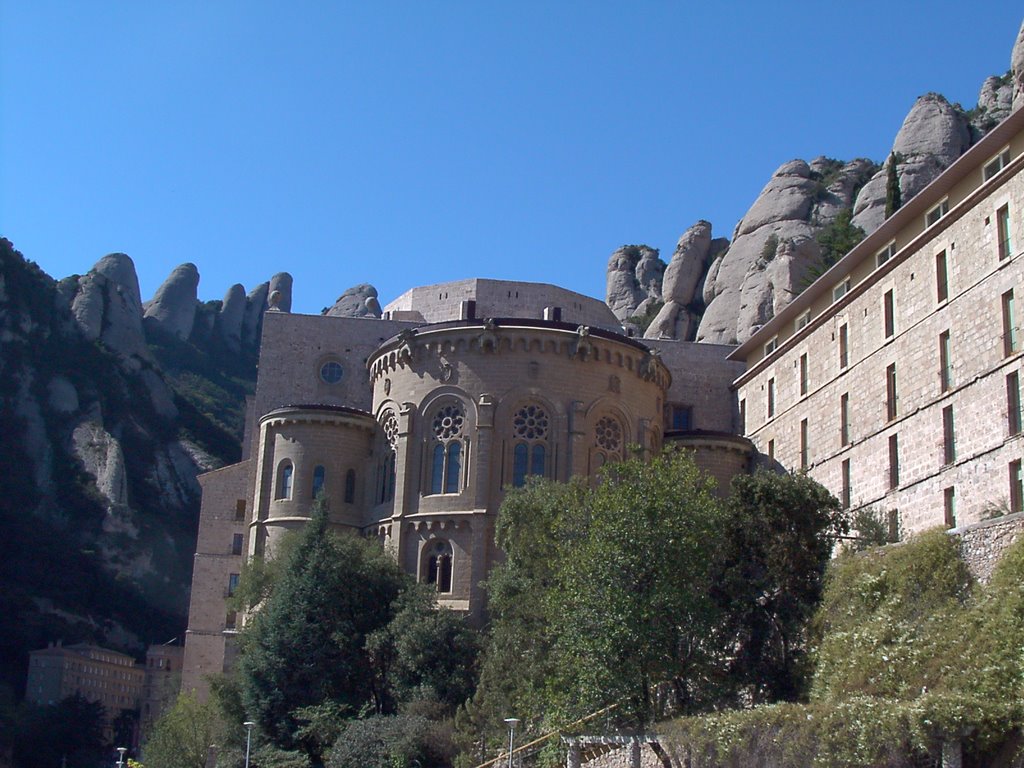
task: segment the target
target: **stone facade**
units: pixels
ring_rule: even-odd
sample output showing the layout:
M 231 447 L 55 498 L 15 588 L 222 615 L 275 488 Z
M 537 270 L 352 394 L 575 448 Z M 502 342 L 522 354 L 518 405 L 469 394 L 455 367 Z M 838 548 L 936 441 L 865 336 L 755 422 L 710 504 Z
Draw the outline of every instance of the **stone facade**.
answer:
M 501 556 L 494 542 L 494 522 L 506 490 L 534 474 L 563 481 L 575 475 L 594 477 L 606 463 L 674 444 L 689 448 L 725 490 L 732 475 L 750 467 L 751 444 L 736 433 L 738 418 L 730 382 L 743 372 L 743 363 L 725 360 L 732 347 L 630 339 L 605 303 L 549 285 L 475 279 L 413 289 L 385 308 L 381 319 L 298 315 L 272 310 L 265 313 L 257 386 L 249 407 L 243 462 L 202 476 L 203 496 L 182 687 L 206 695 L 205 675 L 222 671 L 231 661 L 236 620 L 224 603 L 246 556 L 270 555 L 283 534 L 306 523 L 319 490 L 329 497 L 331 524 L 336 530 L 377 537 L 407 572 L 437 588 L 439 603 L 481 623 L 486 608 L 480 583 Z
M 871 508 L 890 522 L 894 531 L 912 532 L 939 525 L 954 527 L 977 523 L 997 509 L 1019 511 L 1022 504 L 1021 373 L 1021 303 L 1024 299 L 1024 216 L 1024 111 L 1011 115 L 732 354 L 748 368 L 736 383 L 743 432 L 753 441 L 764 463 L 805 470 L 853 509 Z

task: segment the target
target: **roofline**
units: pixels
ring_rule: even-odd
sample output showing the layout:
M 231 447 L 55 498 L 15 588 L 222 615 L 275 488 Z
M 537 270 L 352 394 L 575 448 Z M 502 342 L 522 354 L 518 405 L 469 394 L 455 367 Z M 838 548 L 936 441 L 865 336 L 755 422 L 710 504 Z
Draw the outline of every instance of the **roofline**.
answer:
M 735 349 L 727 358 L 744 361 L 750 352 L 778 333 L 788 322 L 813 305 L 814 301 L 831 289 L 840 278 L 850 273 L 855 266 L 881 249 L 915 217 L 921 216 L 982 162 L 987 159 L 1024 127 L 1024 109 L 1018 108 L 956 160 L 934 180 L 893 214 L 784 308 Z
M 593 302 L 607 306 L 606 302 L 601 299 L 548 282 L 540 282 L 479 277 L 468 277 L 431 284 L 411 287 L 400 294 L 383 307 L 383 311 L 387 311 L 389 307 L 403 297 L 415 291 L 440 288 L 456 284 L 475 283 L 503 283 L 527 286 L 552 288 L 565 293 L 580 297 Z

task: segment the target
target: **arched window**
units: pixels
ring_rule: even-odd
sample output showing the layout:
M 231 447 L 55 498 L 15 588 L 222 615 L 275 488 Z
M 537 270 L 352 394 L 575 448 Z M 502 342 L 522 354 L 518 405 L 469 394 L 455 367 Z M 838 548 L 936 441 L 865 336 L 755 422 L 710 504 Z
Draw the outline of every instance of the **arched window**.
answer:
M 387 410 L 381 419 L 380 425 L 385 444 L 384 454 L 378 464 L 377 481 L 377 503 L 383 503 L 394 499 L 396 480 L 396 447 L 398 436 L 398 424 L 397 419 L 393 411 Z
M 547 447 L 550 421 L 546 411 L 540 406 L 531 404 L 520 408 L 513 417 L 513 434 L 514 438 L 512 484 L 515 487 L 522 487 L 528 475 L 546 475 Z
M 275 495 L 275 499 L 290 499 L 292 491 L 293 466 L 290 461 L 286 460 L 279 465 L 277 484 L 277 491 Z
M 349 504 L 354 503 L 355 495 L 355 483 L 356 479 L 354 469 L 349 469 L 346 473 L 344 491 L 344 502 Z
M 325 480 L 325 467 L 321 465 L 318 465 L 314 468 L 312 484 L 312 498 L 316 499 L 319 494 L 323 491 Z
M 438 593 L 450 593 L 452 589 L 452 574 L 453 554 L 451 546 L 446 540 L 436 540 L 424 547 L 425 565 L 424 581 L 429 584 L 434 584 Z
M 457 493 L 461 491 L 462 445 L 465 421 L 465 411 L 461 403 L 451 403 L 438 409 L 431 422 L 434 444 L 431 454 L 430 494 L 442 494 Z
M 595 425 L 595 440 L 592 465 L 594 470 L 598 469 L 608 463 L 614 461 L 622 460 L 625 442 L 624 430 L 620 421 L 615 416 L 607 415 L 600 418 Z

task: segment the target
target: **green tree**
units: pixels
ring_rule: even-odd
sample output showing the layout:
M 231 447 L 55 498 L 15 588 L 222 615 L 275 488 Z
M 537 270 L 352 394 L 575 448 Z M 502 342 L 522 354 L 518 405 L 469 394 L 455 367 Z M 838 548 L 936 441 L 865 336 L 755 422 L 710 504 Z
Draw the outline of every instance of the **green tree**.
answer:
M 389 716 L 375 716 L 362 720 L 354 720 L 345 724 L 326 762 L 328 768 L 437 768 L 450 766 L 455 750 L 450 731 L 419 715 L 400 714 Z
M 802 686 L 802 665 L 806 644 L 805 629 L 820 601 L 824 585 L 824 575 L 837 537 L 848 532 L 848 524 L 838 501 L 818 483 L 803 474 L 780 474 L 764 470 L 734 478 L 721 529 L 721 545 L 712 580 L 712 595 L 721 613 L 722 622 L 718 633 L 720 647 L 733 649 L 726 671 L 731 685 L 757 703 L 795 699 Z
M 219 743 L 224 730 L 217 707 L 213 702 L 200 703 L 192 693 L 182 693 L 176 700 L 173 706 L 160 717 L 143 748 L 143 758 L 146 768 L 205 768 L 209 746 Z
M 396 563 L 377 546 L 356 537 L 328 533 L 326 502 L 319 500 L 283 569 L 279 582 L 243 634 L 239 664 L 242 698 L 247 710 L 273 745 L 286 750 L 299 749 L 319 764 L 325 746 L 315 736 L 299 737 L 304 720 L 300 710 L 328 703 L 354 715 L 369 704 L 374 674 L 365 647 L 368 637 L 391 620 L 393 603 L 403 587 L 403 577 Z
M 54 705 L 42 706 L 25 703 L 17 713 L 12 752 L 13 764 L 20 767 L 65 765 L 69 768 L 93 768 L 103 761 L 109 750 L 103 739 L 103 728 L 106 720 L 104 706 L 76 695 L 64 699 Z
M 885 218 L 889 218 L 894 213 L 902 206 L 902 196 L 898 172 L 898 165 L 903 159 L 899 153 L 892 151 L 887 164 L 886 198 L 885 205 Z

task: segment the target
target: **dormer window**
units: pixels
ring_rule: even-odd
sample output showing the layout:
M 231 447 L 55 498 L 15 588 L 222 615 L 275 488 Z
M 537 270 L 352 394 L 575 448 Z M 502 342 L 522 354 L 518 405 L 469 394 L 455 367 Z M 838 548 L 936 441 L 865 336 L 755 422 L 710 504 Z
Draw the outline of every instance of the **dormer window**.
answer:
M 838 301 L 850 291 L 851 282 L 849 277 L 847 277 L 833 288 L 833 303 Z
M 895 253 L 895 241 L 892 241 L 883 249 L 876 254 L 876 268 L 880 267 L 890 259 L 892 258 Z
M 990 160 L 987 164 L 983 166 L 983 180 L 987 181 L 995 176 L 1009 163 L 1010 157 L 1009 147 L 1005 147 L 1000 153 Z
M 947 198 L 926 213 L 926 227 L 929 227 L 935 224 L 941 218 L 948 213 L 948 198 Z
M 766 357 L 773 353 L 776 349 L 778 340 L 777 336 L 770 338 L 765 344 L 764 347 L 764 356 Z

